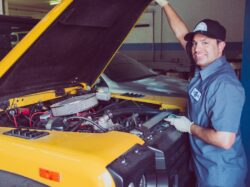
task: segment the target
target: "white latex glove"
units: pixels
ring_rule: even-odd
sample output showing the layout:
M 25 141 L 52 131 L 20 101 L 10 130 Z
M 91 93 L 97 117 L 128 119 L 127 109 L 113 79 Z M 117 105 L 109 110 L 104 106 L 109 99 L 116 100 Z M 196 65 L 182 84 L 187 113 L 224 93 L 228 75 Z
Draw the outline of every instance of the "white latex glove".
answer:
M 190 121 L 187 117 L 183 116 L 175 116 L 171 115 L 173 116 L 169 115 L 171 116 L 167 118 L 165 118 L 165 122 L 166 121 L 170 122 L 170 125 L 173 125 L 178 131 L 183 132 L 189 132 L 187 133 L 191 134 L 191 125 L 194 123 Z
M 162 7 L 163 7 L 169 3 L 167 0 L 155 0 L 155 2 L 156 2 Z

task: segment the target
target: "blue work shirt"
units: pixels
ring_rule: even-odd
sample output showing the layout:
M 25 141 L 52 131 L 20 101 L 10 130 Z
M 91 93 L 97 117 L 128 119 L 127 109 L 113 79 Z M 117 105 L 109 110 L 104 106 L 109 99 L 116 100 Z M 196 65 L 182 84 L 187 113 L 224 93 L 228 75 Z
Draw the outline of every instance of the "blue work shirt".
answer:
M 191 81 L 189 86 L 188 115 L 189 119 L 199 126 L 206 128 L 211 128 L 217 131 L 232 132 L 236 133 L 236 140 L 232 147 L 228 150 L 206 143 L 201 139 L 195 136 L 190 135 L 190 142 L 192 149 L 192 156 L 194 164 L 194 169 L 196 173 L 198 186 L 205 187 L 219 186 L 222 187 L 239 187 L 244 186 L 244 181 L 247 170 L 246 158 L 242 143 L 239 126 L 240 126 L 240 122 L 241 114 L 245 99 L 245 95 L 244 90 L 234 71 L 224 56 L 222 56 L 203 69 L 196 69 L 195 76 Z

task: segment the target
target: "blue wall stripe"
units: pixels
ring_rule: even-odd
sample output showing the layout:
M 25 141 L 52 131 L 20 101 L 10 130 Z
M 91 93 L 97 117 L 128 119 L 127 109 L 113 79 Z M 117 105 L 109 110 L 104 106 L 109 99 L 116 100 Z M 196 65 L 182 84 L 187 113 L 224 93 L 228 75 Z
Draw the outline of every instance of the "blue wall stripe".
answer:
M 161 49 L 163 50 L 174 51 L 183 50 L 183 49 L 179 43 L 143 43 L 126 43 L 122 45 L 121 50 L 135 50 L 140 51 L 140 50 L 144 51 L 161 50 Z M 227 50 L 242 50 L 242 42 L 227 42 L 226 49 Z
M 245 89 L 246 97 L 246 101 L 243 109 L 242 118 L 242 124 L 241 128 L 243 139 L 243 143 L 244 143 L 247 156 L 248 160 L 248 171 L 247 182 L 247 186 L 250 186 L 250 135 L 250 87 L 250 83 L 249 85 L 250 77 L 250 53 L 249 55 L 250 47 L 250 0 L 246 0 L 245 13 L 244 34 L 243 49 L 243 53 L 242 74 L 242 83 Z

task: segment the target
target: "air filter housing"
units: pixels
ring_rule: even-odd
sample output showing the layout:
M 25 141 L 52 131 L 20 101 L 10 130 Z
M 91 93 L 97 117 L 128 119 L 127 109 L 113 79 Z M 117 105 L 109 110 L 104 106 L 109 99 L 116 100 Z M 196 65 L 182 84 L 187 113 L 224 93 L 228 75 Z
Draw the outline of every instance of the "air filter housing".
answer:
M 70 98 L 60 102 L 51 105 L 52 114 L 55 116 L 63 116 L 75 114 L 89 109 L 97 105 L 98 103 L 98 101 L 95 94 L 88 94 L 86 95 L 78 96 Z

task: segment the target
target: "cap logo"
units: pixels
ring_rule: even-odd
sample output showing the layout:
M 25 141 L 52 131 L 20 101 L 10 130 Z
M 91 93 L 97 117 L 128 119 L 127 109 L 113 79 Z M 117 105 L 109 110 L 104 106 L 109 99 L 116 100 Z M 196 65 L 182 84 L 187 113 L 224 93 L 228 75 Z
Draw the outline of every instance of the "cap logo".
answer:
M 195 30 L 194 28 L 193 32 L 199 31 L 203 31 L 207 32 L 207 24 L 203 22 L 200 22 L 200 23 L 196 25 Z

